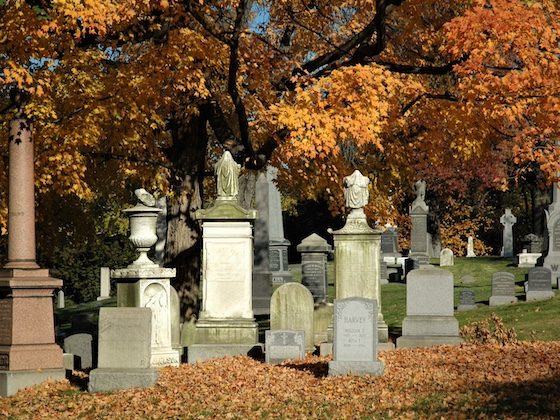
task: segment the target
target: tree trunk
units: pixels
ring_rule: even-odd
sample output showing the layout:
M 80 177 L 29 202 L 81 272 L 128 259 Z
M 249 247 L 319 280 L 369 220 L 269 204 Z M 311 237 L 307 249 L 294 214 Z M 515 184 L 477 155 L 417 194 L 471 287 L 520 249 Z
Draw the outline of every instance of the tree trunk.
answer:
M 199 222 L 195 220 L 195 211 L 202 207 L 202 185 L 204 174 L 207 143 L 206 118 L 201 114 L 187 121 L 176 119 L 170 124 L 173 138 L 173 145 L 168 151 L 168 155 L 173 165 L 171 180 L 172 196 L 167 199 L 167 221 L 168 225 L 165 255 L 165 266 L 177 268 L 177 276 L 173 283 L 179 294 L 181 305 L 181 318 L 183 322 L 197 316 L 199 309 L 200 263 L 201 239 L 201 229 Z

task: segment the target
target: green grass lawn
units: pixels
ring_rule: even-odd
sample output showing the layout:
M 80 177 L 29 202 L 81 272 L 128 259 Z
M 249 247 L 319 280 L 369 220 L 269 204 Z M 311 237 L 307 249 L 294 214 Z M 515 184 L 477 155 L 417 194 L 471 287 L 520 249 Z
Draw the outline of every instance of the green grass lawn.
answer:
M 515 329 L 520 340 L 539 340 L 552 341 L 560 340 L 560 294 L 557 290 L 554 298 L 546 301 L 532 302 L 524 302 L 524 296 L 523 285 L 528 269 L 515 267 L 509 260 L 498 257 L 488 257 L 466 258 L 455 258 L 455 266 L 444 268 L 453 273 L 455 288 L 455 304 L 458 304 L 460 291 L 464 287 L 470 288 L 474 291 L 478 309 L 469 311 L 454 313 L 461 326 L 488 318 L 493 313 L 499 315 L 503 320 L 506 327 Z M 406 315 L 406 285 L 402 283 L 392 283 L 382 286 L 382 312 L 392 334 L 399 335 L 402 321 Z M 519 300 L 517 304 L 493 307 L 488 307 L 488 301 L 491 294 L 491 279 L 493 272 L 506 271 L 514 274 L 516 283 L 516 293 Z M 116 306 L 116 301 L 115 297 L 105 301 L 82 304 L 55 311 L 59 319 L 60 332 L 64 333 L 70 329 L 70 320 L 73 315 L 80 314 L 93 313 L 92 321 L 96 323 L 97 310 L 101 306 Z M 334 296 L 334 263 L 329 261 L 328 266 L 329 294 L 331 301 Z M 291 264 L 290 269 L 296 282 L 301 282 L 301 268 L 299 264 Z M 461 281 L 461 277 L 468 274 L 472 275 L 475 282 L 464 286 Z M 438 260 L 431 260 L 432 264 L 438 266 Z

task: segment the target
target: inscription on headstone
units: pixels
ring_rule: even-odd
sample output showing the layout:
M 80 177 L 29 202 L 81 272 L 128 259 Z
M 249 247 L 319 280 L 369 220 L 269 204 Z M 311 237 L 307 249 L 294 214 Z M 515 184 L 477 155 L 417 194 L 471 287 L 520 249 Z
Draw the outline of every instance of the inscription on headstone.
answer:
M 413 221 L 411 237 L 411 249 L 416 252 L 427 252 L 427 217 L 424 215 L 417 216 L 413 215 L 412 218 Z
M 273 271 L 280 271 L 281 267 L 281 251 L 278 249 L 270 249 L 269 254 L 269 262 L 270 270 Z
M 469 289 L 465 289 L 467 290 L 461 290 L 459 298 L 461 306 L 462 305 L 474 305 L 475 303 L 475 295 L 473 291 Z
M 530 269 L 528 274 L 527 295 L 526 294 L 527 301 L 548 299 L 554 296 L 554 292 L 552 291 L 551 280 L 551 270 L 545 267 L 536 267 Z
M 278 330 L 274 331 L 268 330 L 265 333 L 265 359 L 266 363 L 280 363 L 288 359 L 302 359 L 305 355 L 305 344 L 304 331 Z
M 554 224 L 553 229 L 553 237 L 552 235 L 553 243 L 553 251 L 560 251 L 560 219 L 558 219 L 558 221 Z
M 517 298 L 515 296 L 515 278 L 513 274 L 505 272 L 498 272 L 493 274 L 492 279 L 492 295 L 489 302 L 490 306 L 494 306 L 499 305 L 513 303 L 517 302 Z
M 376 300 L 356 297 L 335 300 L 333 322 L 334 329 L 333 352 L 333 359 L 329 364 L 329 375 L 335 375 L 348 373 L 382 375 L 385 366 L 377 358 L 377 350 L 378 336 L 377 321 L 378 309 Z
M 12 314 L 11 313 L 11 302 L 7 299 L 2 299 L 0 302 L 0 319 L 4 320 L 0 324 L 0 344 L 6 344 L 11 342 L 11 338 L 10 327 Z

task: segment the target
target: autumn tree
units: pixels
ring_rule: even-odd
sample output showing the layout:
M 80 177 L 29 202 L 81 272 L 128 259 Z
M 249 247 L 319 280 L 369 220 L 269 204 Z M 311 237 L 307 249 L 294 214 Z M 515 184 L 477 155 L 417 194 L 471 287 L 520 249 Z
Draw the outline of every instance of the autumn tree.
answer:
M 71 194 L 85 200 L 126 187 L 128 179 L 169 195 L 167 264 L 178 268 L 177 284 L 183 299 L 183 314 L 189 317 L 196 308 L 200 231 L 192 215 L 202 204 L 204 176 L 212 171 L 209 162 L 217 146 L 228 148 L 247 171 L 258 170 L 270 161 L 280 169 L 279 182 L 284 192 L 295 200 L 324 198 L 333 213 L 342 212 L 341 178 L 358 168 L 371 177 L 371 202 L 366 211 L 372 221 L 395 221 L 402 217 L 413 180 L 425 177 L 435 195 L 443 199 L 452 191 L 459 199 L 473 188 L 508 188 L 509 180 L 536 168 L 550 181 L 558 171 L 558 131 L 560 115 L 559 9 L 557 1 L 487 0 L 452 2 L 441 0 L 362 0 L 344 1 L 298 0 L 151 1 L 0 0 L 0 125 L 1 147 L 6 151 L 7 124 L 17 111 L 33 122 L 37 151 L 37 186 L 40 193 Z M 98 176 L 110 165 L 111 177 Z

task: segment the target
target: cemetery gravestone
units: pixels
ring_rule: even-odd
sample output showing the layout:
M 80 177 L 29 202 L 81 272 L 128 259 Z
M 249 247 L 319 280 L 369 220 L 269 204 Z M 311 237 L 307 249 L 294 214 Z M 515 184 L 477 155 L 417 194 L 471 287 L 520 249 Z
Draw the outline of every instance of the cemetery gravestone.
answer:
M 265 333 L 265 362 L 270 363 L 277 364 L 289 359 L 303 359 L 305 356 L 305 331 L 281 330 L 272 331 L 268 329 Z
M 57 308 L 60 309 L 64 309 L 65 307 L 65 297 L 64 292 L 63 290 L 59 290 L 57 294 Z
M 552 290 L 550 278 L 551 278 L 551 270 L 545 267 L 536 267 L 530 269 L 528 273 L 528 282 L 526 296 L 526 301 L 544 300 L 552 298 L 555 294 Z
M 195 218 L 202 221 L 203 236 L 202 269 L 202 307 L 196 325 L 196 332 L 193 344 L 187 348 L 188 363 L 229 355 L 246 355 L 254 349 L 258 341 L 258 332 L 253 310 L 253 248 L 252 223 L 257 217 L 256 210 L 246 210 L 238 204 L 239 183 L 238 178 L 240 167 L 233 159 L 229 151 L 225 151 L 222 157 L 215 166 L 218 196 L 212 208 L 196 211 Z
M 381 232 L 377 229 L 372 229 L 368 224 L 363 208 L 367 203 L 369 198 L 368 185 L 370 180 L 357 170 L 353 174 L 344 178 L 344 191 L 346 208 L 351 209 L 345 224 L 341 229 L 334 231 L 329 228 L 329 233 L 333 234 L 335 253 L 335 283 L 336 299 L 341 299 L 353 297 L 361 297 L 376 300 L 379 313 L 377 317 L 378 327 L 378 338 L 381 343 L 388 343 L 388 328 L 381 311 L 380 262 L 381 258 L 380 249 L 380 240 Z
M 513 233 L 512 228 L 517 220 L 515 216 L 511 213 L 511 209 L 506 208 L 505 212 L 500 219 L 500 223 L 504 226 L 503 231 L 503 245 L 501 253 L 501 256 L 506 257 L 513 257 Z
M 384 364 L 378 360 L 377 353 L 378 338 L 377 333 L 377 320 L 378 308 L 375 300 L 355 297 L 356 298 L 336 299 L 334 305 L 334 326 L 333 359 L 329 364 L 328 376 L 347 374 L 363 375 L 367 374 L 379 376 L 383 374 Z
M 314 351 L 314 333 L 313 329 L 314 321 L 314 306 L 313 297 L 308 289 L 301 284 L 292 282 L 280 286 L 273 294 L 271 298 L 270 319 L 270 329 L 274 331 L 279 330 L 304 331 L 305 337 L 305 349 L 308 351 Z
M 546 256 L 544 259 L 543 266 L 549 268 L 551 271 L 551 283 L 554 287 L 558 287 L 558 278 L 560 275 L 560 210 L 559 199 L 560 185 L 555 182 L 553 189 L 553 202 L 549 205 L 548 210 L 545 210 L 548 241 L 547 242 L 547 251 Z
M 319 345 L 322 343 L 328 342 L 329 338 L 328 334 L 329 330 L 333 317 L 333 303 L 322 303 L 324 304 L 315 305 L 314 310 L 314 322 L 313 326 L 314 334 L 314 344 Z
M 454 264 L 454 257 L 453 252 L 452 250 L 448 248 L 444 248 L 440 253 L 440 267 L 447 266 L 453 266 Z
M 92 346 L 93 336 L 90 334 L 82 333 L 78 333 L 65 338 L 63 346 L 65 353 L 69 353 L 74 355 L 74 366 L 78 369 L 87 369 L 93 367 L 93 351 Z
M 388 267 L 387 262 L 383 261 L 381 261 L 380 266 L 380 284 L 384 285 L 389 283 L 388 278 Z
M 88 388 L 89 392 L 109 391 L 141 387 L 148 387 L 156 383 L 158 373 L 155 368 L 150 367 L 152 342 L 152 311 L 148 308 L 114 308 L 102 307 L 99 312 L 98 367 L 90 372 Z
M 41 269 L 36 262 L 34 171 L 34 145 L 30 121 L 17 115 L 25 114 L 19 111 L 9 123 L 8 166 L 8 262 L 0 271 L 0 396 L 9 396 L 14 394 L 20 389 L 40 383 L 48 379 L 63 379 L 65 375 L 62 350 L 55 342 L 55 331 L 53 319 L 53 290 L 62 288 L 62 280 L 50 277 L 48 269 Z
M 475 301 L 475 295 L 473 290 L 469 289 L 464 289 L 460 291 L 459 300 L 459 304 L 456 311 L 465 311 L 469 310 L 478 309 Z
M 421 264 L 429 264 L 428 242 L 427 221 L 427 216 L 429 212 L 429 208 L 425 202 L 425 194 L 426 182 L 421 180 L 416 182 L 414 188 L 415 188 L 416 198 L 410 206 L 409 211 L 412 223 L 410 249 L 409 257 L 415 259 Z
M 489 300 L 489 306 L 495 306 L 514 303 L 519 300 L 515 297 L 515 278 L 512 273 L 502 272 L 493 273 L 492 280 L 492 294 Z
M 474 239 L 472 236 L 468 236 L 467 241 L 467 252 L 466 257 L 471 258 L 477 257 L 474 251 Z
M 108 267 L 101 267 L 100 270 L 100 294 L 97 300 L 102 300 L 110 298 L 110 268 Z
M 325 303 L 327 300 L 327 289 L 328 285 L 327 276 L 327 256 L 332 250 L 332 248 L 325 239 L 316 234 L 312 234 L 304 239 L 297 247 L 297 251 L 301 253 L 301 267 L 302 273 L 301 282 L 311 291 L 314 300 L 316 304 Z
M 453 276 L 450 272 L 436 267 L 428 266 L 410 272 L 407 279 L 407 287 L 406 302 L 407 314 L 402 324 L 402 336 L 397 339 L 397 347 L 421 347 L 445 344 L 460 344 L 462 340 L 459 335 L 458 320 L 454 317 Z

